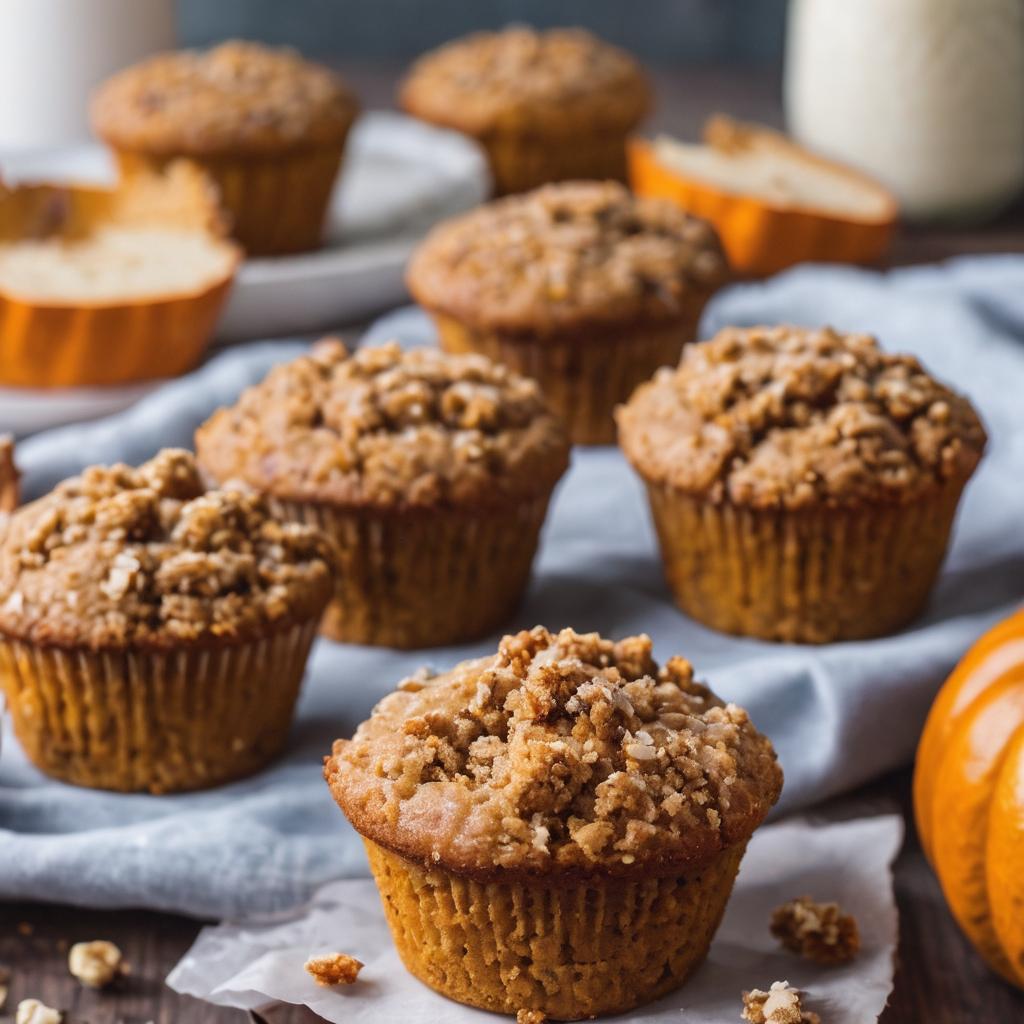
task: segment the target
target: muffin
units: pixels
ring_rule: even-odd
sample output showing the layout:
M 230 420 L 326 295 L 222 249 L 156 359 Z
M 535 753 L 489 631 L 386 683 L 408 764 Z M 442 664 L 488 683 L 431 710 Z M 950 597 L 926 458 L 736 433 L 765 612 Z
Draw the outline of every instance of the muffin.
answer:
M 553 407 L 567 421 L 572 439 L 578 443 L 612 443 L 615 436 L 613 409 L 660 366 L 677 362 L 683 345 L 695 337 L 701 312 L 713 291 L 726 281 L 727 267 L 714 230 L 667 201 L 633 198 L 625 188 L 612 182 L 574 182 L 546 186 L 526 195 L 498 200 L 437 227 L 414 254 L 406 279 L 413 295 L 435 318 L 442 346 L 449 352 L 479 351 L 537 380 Z
M 92 101 L 93 130 L 113 149 L 123 175 L 162 167 L 174 158 L 185 157 L 197 162 L 215 181 L 232 220 L 234 236 L 251 256 L 285 254 L 316 248 L 320 243 L 327 210 L 349 130 L 357 114 L 357 101 L 342 80 L 328 69 L 306 61 L 291 50 L 267 48 L 254 43 L 230 41 L 206 52 L 184 51 L 159 55 L 118 73 L 99 88 Z
M 168 449 L 140 467 L 93 467 L 12 514 L 0 542 L 0 677 L 18 738 L 29 758 L 45 773 L 63 781 L 96 788 L 161 793 L 212 786 L 254 772 L 278 752 L 285 741 L 311 641 L 331 593 L 333 559 L 329 542 L 310 527 L 276 522 L 259 496 L 233 486 L 205 493 L 192 455 Z
M 924 607 L 943 560 L 961 492 L 981 458 L 986 441 L 985 429 L 968 401 L 932 378 L 912 356 L 885 353 L 869 335 L 780 326 L 724 329 L 711 340 L 688 347 L 677 369 L 661 371 L 618 411 L 621 447 L 646 484 L 669 583 L 682 610 L 716 630 L 780 641 L 820 643 L 885 635 L 913 620 Z
M 659 669 L 646 635 L 615 642 L 566 629 L 555 635 L 540 627 L 503 639 L 496 655 L 463 663 L 439 677 L 422 673 L 399 684 L 348 741 L 338 740 L 325 764 L 325 779 L 344 814 L 363 837 L 394 941 L 408 970 L 449 998 L 496 1012 L 536 1011 L 556 1020 L 626 1011 L 678 987 L 703 960 L 723 912 L 748 840 L 779 796 L 783 778 L 770 742 L 756 730 L 741 707 L 724 704 L 695 680 L 691 664 L 676 656 Z
M 651 91 L 645 74 L 628 54 L 580 29 L 554 29 L 542 33 L 514 25 L 500 32 L 477 33 L 451 43 L 420 58 L 400 87 L 399 104 L 409 113 L 428 122 L 461 131 L 477 140 L 488 156 L 497 195 L 524 191 L 548 182 L 578 178 L 627 180 L 626 139 L 651 109 Z
M 264 493 L 281 517 L 320 526 L 335 542 L 341 556 L 335 597 L 324 619 L 323 633 L 338 641 L 408 648 L 444 645 L 481 636 L 496 628 L 514 611 L 526 586 L 551 492 L 568 465 L 568 445 L 561 425 L 545 406 L 536 384 L 477 355 L 450 356 L 429 348 L 404 352 L 396 343 L 363 349 L 350 356 L 339 342 L 326 338 L 309 355 L 275 369 L 233 407 L 219 410 L 195 435 L 200 466 L 217 482 L 237 477 Z

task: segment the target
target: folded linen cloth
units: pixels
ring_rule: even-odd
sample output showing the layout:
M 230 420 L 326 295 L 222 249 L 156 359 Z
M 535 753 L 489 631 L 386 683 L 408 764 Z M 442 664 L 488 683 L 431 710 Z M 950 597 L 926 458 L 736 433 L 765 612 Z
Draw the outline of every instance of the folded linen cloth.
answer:
M 641 486 L 616 449 L 579 449 L 555 497 L 528 598 L 507 628 L 568 625 L 613 636 L 649 632 L 659 659 L 681 652 L 719 693 L 744 705 L 777 746 L 787 777 L 781 810 L 798 808 L 840 792 L 909 760 L 936 686 L 974 638 L 1024 597 L 1024 401 L 1024 257 L 984 257 L 884 274 L 832 267 L 803 267 L 761 284 L 739 286 L 720 295 L 707 312 L 705 334 L 723 325 L 782 321 L 875 331 L 889 348 L 917 352 L 932 371 L 971 396 L 992 435 L 988 454 L 966 493 L 953 548 L 932 602 L 923 617 L 898 635 L 866 642 L 814 647 L 775 645 L 715 634 L 685 617 L 673 606 L 665 585 Z M 259 776 L 214 791 L 176 796 L 115 795 L 77 789 L 47 780 L 28 765 L 6 724 L 0 758 L 0 898 L 43 899 L 100 906 L 145 906 L 207 916 L 237 915 L 296 904 L 329 879 L 364 874 L 362 847 L 335 807 L 320 776 L 320 761 L 335 737 L 348 734 L 395 682 L 425 662 L 440 668 L 496 649 L 497 634 L 476 643 L 425 652 L 402 652 L 317 642 L 287 754 Z M 263 343 L 223 353 L 197 372 L 150 395 L 141 405 L 107 420 L 30 437 L 18 450 L 29 498 L 92 461 L 142 461 L 164 444 L 188 444 L 193 429 L 216 405 L 231 401 L 240 389 L 303 347 L 293 343 Z M 375 325 L 368 337 L 421 343 L 432 336 L 423 314 L 406 309 Z

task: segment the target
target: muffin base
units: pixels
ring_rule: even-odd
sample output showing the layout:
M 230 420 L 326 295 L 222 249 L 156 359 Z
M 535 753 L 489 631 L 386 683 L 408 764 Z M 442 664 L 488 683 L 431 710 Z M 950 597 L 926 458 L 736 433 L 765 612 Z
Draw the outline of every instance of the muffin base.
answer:
M 251 642 L 206 649 L 171 651 L 104 651 L 47 647 L 8 637 L 0 637 L 0 678 L 11 712 L 15 733 L 29 759 L 47 775 L 72 784 L 108 790 L 165 793 L 209 787 L 253 773 L 274 757 L 285 744 L 316 624 L 313 620 Z
M 321 623 L 321 633 L 335 641 L 409 649 L 446 645 L 484 636 L 510 618 L 525 592 L 549 500 L 549 495 L 490 511 L 462 512 L 453 509 L 388 513 L 271 499 L 276 515 L 315 526 L 331 537 L 341 553 L 334 597 Z
M 364 839 L 395 945 L 406 968 L 424 983 L 454 1001 L 513 1016 L 521 1009 L 537 1010 L 555 1020 L 574 1020 L 625 1011 L 653 1000 L 680 986 L 704 959 L 731 892 L 746 844 L 727 849 L 707 866 L 686 876 L 662 878 L 530 881 L 479 881 L 438 868 L 426 869 Z
M 959 480 L 912 504 L 805 511 L 747 509 L 726 503 L 717 504 L 657 484 L 647 486 L 667 579 L 679 607 L 694 619 L 718 631 L 778 641 L 814 644 L 874 637 L 892 633 L 917 617 L 925 606 L 945 555 L 959 498 L 966 481 Z
M 232 237 L 241 244 L 249 256 L 283 255 L 320 248 L 330 198 L 343 156 L 343 145 L 305 150 L 280 156 L 231 158 L 227 157 L 189 157 L 210 176 L 218 189 L 222 205 L 230 217 Z M 139 171 L 159 172 L 175 158 L 116 149 L 115 153 L 121 174 L 127 177 Z
M 487 154 L 493 180 L 493 191 L 496 196 L 527 191 L 550 182 L 581 179 L 613 180 L 626 183 L 628 178 L 626 133 L 617 132 L 562 134 L 551 136 L 501 132 L 476 138 Z
M 433 312 L 442 349 L 453 354 L 477 352 L 537 381 L 550 405 L 566 424 L 573 444 L 610 444 L 615 442 L 616 430 L 613 415 L 615 407 L 628 399 L 637 386 L 649 379 L 659 367 L 677 364 L 684 345 L 696 338 L 700 316 L 710 294 L 691 295 L 681 316 L 669 324 L 617 330 L 576 330 L 572 334 L 536 337 L 475 330 L 445 314 Z

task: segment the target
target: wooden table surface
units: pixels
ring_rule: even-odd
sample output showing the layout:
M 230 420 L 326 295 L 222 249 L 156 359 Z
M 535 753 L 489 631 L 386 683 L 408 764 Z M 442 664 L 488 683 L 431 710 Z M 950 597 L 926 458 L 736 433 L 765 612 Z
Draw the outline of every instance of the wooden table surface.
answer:
M 238 1011 L 219 1009 L 177 995 L 163 986 L 163 978 L 191 943 L 201 924 L 181 917 L 140 911 L 103 912 L 63 906 L 0 903 L 0 963 L 13 969 L 7 1012 L 12 1014 L 18 999 L 33 997 L 68 1011 L 71 1024 L 172 1024 L 241 1024 L 247 1017 Z M 901 918 L 895 987 L 881 1024 L 1014 1024 L 1024 1021 L 1024 997 L 988 972 L 955 927 L 916 840 L 909 814 L 909 772 L 900 772 L 869 787 L 864 793 L 824 806 L 822 814 L 844 815 L 862 799 L 887 801 L 903 810 L 908 822 L 907 840 L 895 867 L 895 888 Z M 651 127 L 695 138 L 706 115 L 718 110 L 770 124 L 781 123 L 778 76 L 775 72 L 742 72 L 702 69 L 656 75 L 660 102 Z M 994 224 L 972 229 L 908 228 L 901 231 L 891 256 L 894 264 L 926 262 L 974 252 L 1024 252 L 1024 204 L 1020 204 Z M 95 993 L 82 989 L 66 972 L 66 949 L 71 942 L 96 938 L 116 941 L 132 965 L 132 975 L 117 993 Z M 381 66 L 343 66 L 368 108 L 389 106 L 397 69 Z M 280 1024 L 299 1024 L 310 1016 L 291 1009 L 273 1019 Z

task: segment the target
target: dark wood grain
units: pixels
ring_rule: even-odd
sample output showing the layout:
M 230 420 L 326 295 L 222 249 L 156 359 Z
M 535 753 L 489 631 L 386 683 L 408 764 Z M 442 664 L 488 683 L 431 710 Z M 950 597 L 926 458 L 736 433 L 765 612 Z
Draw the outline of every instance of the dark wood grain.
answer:
M 192 941 L 200 925 L 186 918 L 138 911 L 104 912 L 59 906 L 0 904 L 0 962 L 14 970 L 7 1012 L 21 999 L 32 996 L 69 1011 L 72 1020 L 100 1024 L 169 1024 L 183 1020 L 194 1024 L 239 1024 L 247 1018 L 243 1013 L 211 1007 L 172 993 L 163 984 L 164 977 Z M 911 828 L 895 870 L 896 895 L 902 922 L 895 989 L 881 1024 L 1013 1024 L 1024 1021 L 1024 998 L 989 972 L 965 942 L 950 917 Z M 651 127 L 695 138 L 706 115 L 717 110 L 772 124 L 781 123 L 778 74 L 702 69 L 657 75 L 660 104 Z M 969 252 L 1024 252 L 1024 204 L 991 226 L 966 230 L 914 228 L 902 231 L 890 259 L 895 264 L 940 260 Z M 111 939 L 123 949 L 132 966 L 132 973 L 122 989 L 108 994 L 85 991 L 66 972 L 66 950 L 70 942 L 96 938 Z M 367 108 L 389 106 L 396 75 L 395 67 L 350 65 L 343 68 L 359 90 Z M 907 811 L 909 778 L 904 772 L 870 788 L 868 797 L 893 797 Z M 299 1024 L 310 1019 L 295 1009 L 273 1015 L 274 1024 Z M 848 799 L 825 809 L 827 813 L 842 813 Z

